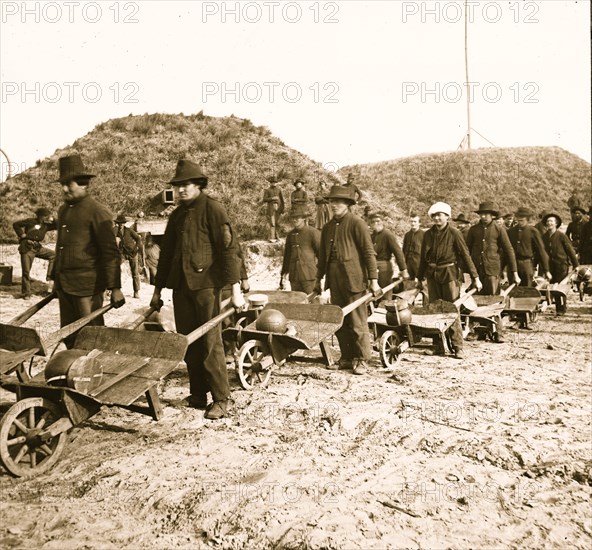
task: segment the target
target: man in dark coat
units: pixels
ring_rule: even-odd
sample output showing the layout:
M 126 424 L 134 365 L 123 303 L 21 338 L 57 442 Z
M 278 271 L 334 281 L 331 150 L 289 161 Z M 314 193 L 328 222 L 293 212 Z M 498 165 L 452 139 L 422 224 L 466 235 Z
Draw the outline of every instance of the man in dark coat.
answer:
M 474 285 L 479 291 L 482 286 L 477 271 L 469 254 L 466 243 L 459 230 L 450 226 L 451 208 L 447 203 L 437 202 L 430 207 L 427 214 L 434 220 L 434 225 L 425 233 L 422 246 L 421 259 L 418 275 L 421 289 L 425 287 L 424 278 L 426 279 L 429 298 L 431 302 L 438 299 L 453 302 L 459 298 L 461 286 L 460 279 L 461 267 L 465 267 L 470 275 Z M 453 349 L 451 350 L 457 359 L 464 359 L 462 327 L 458 318 L 448 331 Z
M 214 317 L 219 313 L 221 288 L 231 284 L 231 302 L 236 309 L 243 309 L 245 302 L 240 290 L 239 276 L 239 265 L 236 252 L 236 242 L 227 213 L 221 203 L 207 195 L 204 190 L 208 183 L 208 179 L 197 164 L 189 160 L 179 160 L 171 184 L 177 187 L 181 204 L 171 213 L 163 238 L 151 306 L 159 309 L 161 305 L 161 289 L 165 287 L 173 290 L 173 306 L 177 331 L 182 334 L 188 334 Z M 209 331 L 201 338 L 189 346 L 185 357 L 190 381 L 190 395 L 187 400 L 188 406 L 206 410 L 205 418 L 218 419 L 226 416 L 230 391 L 220 325 Z M 210 391 L 214 402 L 207 407 L 207 395 Z
M 380 296 L 381 290 L 379 284 L 374 250 L 366 222 L 350 212 L 349 207 L 355 204 L 353 189 L 340 186 L 333 186 L 328 197 L 334 217 L 322 228 L 315 292 L 321 293 L 321 280 L 325 276 L 325 288 L 329 288 L 331 293 L 331 303 L 343 307 L 362 297 L 369 286 L 374 296 Z M 353 374 L 361 375 L 367 373 L 367 365 L 371 352 L 370 337 L 367 320 L 367 306 L 363 305 L 344 317 L 343 324 L 336 334 L 341 352 L 340 363 L 333 368 L 353 368 Z
M 540 262 L 543 271 L 548 279 L 552 278 L 549 269 L 549 259 L 544 247 L 543 241 L 540 234 L 529 222 L 534 213 L 527 208 L 521 207 L 515 212 L 516 225 L 512 227 L 508 230 L 508 236 L 516 255 L 517 268 L 521 281 L 520 286 L 535 287 L 534 279 L 535 271 L 535 257 Z
M 576 251 L 579 251 L 582 230 L 586 222 L 584 217 L 586 213 L 584 208 L 577 206 L 571 210 L 572 221 L 568 225 L 565 233 L 572 243 L 573 247 Z
M 105 289 L 111 290 L 111 303 L 120 308 L 126 301 L 121 290 L 120 255 L 113 232 L 113 216 L 107 208 L 89 195 L 88 190 L 91 178 L 96 177 L 86 171 L 79 155 L 71 155 L 59 158 L 59 178 L 65 201 L 58 211 L 56 254 L 53 271 L 54 289 L 58 294 L 61 326 L 67 325 L 102 307 Z M 75 334 L 63 340 L 70 349 L 74 345 Z M 100 326 L 104 325 L 103 316 L 93 319 L 91 325 Z
M 580 263 L 583 265 L 587 265 L 592 264 L 592 206 L 591 206 L 588 213 L 589 219 L 584 225 L 581 232 L 579 245 Z
M 315 226 L 319 231 L 331 218 L 332 214 L 327 197 L 326 199 L 327 191 L 327 185 L 324 180 L 320 180 L 318 194 L 315 198 L 315 203 L 317 206 Z
M 363 195 L 361 190 L 359 188 L 355 183 L 355 178 L 353 173 L 349 172 L 347 175 L 346 183 L 343 184 L 343 188 L 344 187 L 352 192 L 355 200 L 355 204 L 359 203 L 362 199 Z
M 309 212 L 305 205 L 292 206 L 290 213 L 293 229 L 287 234 L 280 280 L 280 289 L 283 289 L 284 276 L 288 275 L 291 290 L 304 292 L 309 295 L 313 290 L 315 285 L 321 233 L 315 228 L 308 225 Z
M 304 188 L 304 181 L 299 178 L 294 181 L 294 185 L 295 189 L 291 194 L 291 207 L 298 205 L 302 205 L 306 206 L 308 202 L 308 196 L 306 191 Z
M 417 279 L 421 256 L 421 249 L 424 236 L 424 232 L 420 227 L 420 219 L 418 215 L 413 212 L 410 216 L 410 223 L 411 229 L 404 236 L 402 248 L 407 267 L 409 278 L 413 279 Z
M 466 242 L 469 229 L 471 228 L 471 223 L 464 213 L 460 213 L 456 218 L 452 218 L 456 225 L 456 227 L 461 233 Z
M 47 280 L 49 281 L 53 266 L 55 255 L 54 251 L 41 245 L 45 238 L 47 231 L 55 230 L 57 227 L 49 209 L 45 208 L 40 208 L 35 211 L 36 217 L 19 220 L 13 223 L 13 227 L 19 239 L 19 245 L 18 249 L 21 257 L 22 279 L 21 288 L 23 300 L 31 297 L 31 288 L 30 271 L 35 258 L 40 258 L 48 261 Z
M 562 220 L 558 214 L 552 212 L 545 215 L 542 221 L 547 227 L 547 231 L 543 236 L 543 240 L 545 248 L 550 260 L 550 271 L 552 276 L 551 283 L 559 283 L 569 275 L 570 263 L 573 269 L 577 268 L 579 264 L 575 251 L 568 237 L 563 233 L 557 230 L 562 226 Z M 566 303 L 560 295 L 556 293 L 555 297 L 556 311 L 557 315 L 564 315 L 566 311 L 567 307 Z
M 121 253 L 122 261 L 127 261 L 129 262 L 133 285 L 134 298 L 139 298 L 140 282 L 140 267 L 145 267 L 140 263 L 143 263 L 144 254 L 142 239 L 138 233 L 125 225 L 128 221 L 124 215 L 120 215 L 116 218 L 114 230 L 117 242 Z
M 284 211 L 284 198 L 281 190 L 277 185 L 277 179 L 272 175 L 269 180 L 269 187 L 264 191 L 263 202 L 266 206 L 266 217 L 270 227 L 270 242 L 275 242 L 278 240 L 277 227 L 280 217 Z
M 376 252 L 376 258 L 378 273 L 378 285 L 383 288 L 392 282 L 394 271 L 392 262 L 394 258 L 401 276 L 405 279 L 409 279 L 405 258 L 393 232 L 385 228 L 382 214 L 376 213 L 370 215 L 369 219 L 372 230 L 371 238 Z M 389 301 L 392 297 L 392 290 L 384 294 L 384 299 Z
M 479 208 L 476 212 L 480 215 L 480 222 L 470 228 L 467 237 L 467 246 L 474 264 L 478 271 L 479 277 L 483 284 L 482 294 L 489 295 L 498 295 L 500 291 L 500 275 L 502 267 L 502 254 L 515 283 L 520 284 L 521 280 L 517 272 L 515 253 L 509 240 L 504 226 L 496 224 L 493 220 L 499 212 L 492 202 L 487 201 L 480 204 Z

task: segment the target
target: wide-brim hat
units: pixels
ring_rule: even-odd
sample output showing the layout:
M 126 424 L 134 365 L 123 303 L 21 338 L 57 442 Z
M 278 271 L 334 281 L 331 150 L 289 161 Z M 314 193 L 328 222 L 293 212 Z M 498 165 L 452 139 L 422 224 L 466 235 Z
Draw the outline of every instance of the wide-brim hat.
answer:
M 437 213 L 443 213 L 450 217 L 451 217 L 451 207 L 449 204 L 442 202 L 436 202 L 429 208 L 428 212 L 428 216 L 431 217 Z
M 311 215 L 307 207 L 303 205 L 296 205 L 291 208 L 289 213 L 289 217 L 294 218 L 307 218 Z
M 328 200 L 337 199 L 343 200 L 348 203 L 352 205 L 356 203 L 354 192 L 353 188 L 340 185 L 333 185 L 329 193 L 326 197 Z
M 471 223 L 470 220 L 468 220 L 464 213 L 460 213 L 457 217 L 452 219 L 454 222 L 470 224 Z
M 303 179 L 297 178 L 299 179 L 296 179 L 293 183 L 294 187 L 295 186 L 299 183 L 302 183 L 300 184 L 305 185 L 305 183 Z
M 169 183 L 172 185 L 179 185 L 188 181 L 194 181 L 202 184 L 207 187 L 208 179 L 198 164 L 190 160 L 182 159 L 177 162 L 175 175 Z
M 498 217 L 499 213 L 499 212 L 495 204 L 491 201 L 486 201 L 481 203 L 480 203 L 479 207 L 475 212 L 479 214 L 484 213 L 491 213 L 493 217 Z
M 562 223 L 561 217 L 556 213 L 552 212 L 547 212 L 542 219 L 542 222 L 545 226 L 549 217 L 555 217 L 557 221 L 557 228 L 561 227 Z
M 525 207 L 519 207 L 515 213 L 514 216 L 517 218 L 531 218 L 534 216 L 534 212 L 531 210 Z
M 571 211 L 573 213 L 577 211 L 578 211 L 585 215 L 587 213 L 585 209 L 583 207 L 579 206 L 576 206 L 572 208 Z
M 59 177 L 55 182 L 67 183 L 73 180 L 84 179 L 89 179 L 97 176 L 93 174 L 89 174 L 85 167 L 79 154 L 63 156 L 58 159 Z
M 128 222 L 129 221 L 127 217 L 124 215 L 120 214 L 120 216 L 119 214 L 115 220 L 115 223 L 122 224 L 124 224 Z

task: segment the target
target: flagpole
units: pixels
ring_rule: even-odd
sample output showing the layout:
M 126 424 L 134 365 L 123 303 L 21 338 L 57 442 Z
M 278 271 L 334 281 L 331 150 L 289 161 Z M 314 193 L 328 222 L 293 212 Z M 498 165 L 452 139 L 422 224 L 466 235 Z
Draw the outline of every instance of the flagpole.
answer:
M 470 96 L 469 77 L 468 52 L 468 0 L 465 0 L 465 64 L 466 78 L 465 82 L 467 99 L 467 145 L 468 149 L 471 149 L 471 128 L 470 105 L 471 100 Z

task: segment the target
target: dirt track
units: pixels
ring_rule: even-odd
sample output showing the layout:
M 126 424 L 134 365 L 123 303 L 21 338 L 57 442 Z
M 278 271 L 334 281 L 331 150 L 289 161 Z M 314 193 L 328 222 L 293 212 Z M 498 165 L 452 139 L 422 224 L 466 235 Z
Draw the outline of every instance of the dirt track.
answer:
M 566 317 L 556 318 L 549 309 L 529 331 L 508 330 L 505 344 L 466 342 L 466 361 L 427 355 L 417 348 L 406 352 L 394 374 L 382 372 L 376 355 L 371 373 L 362 377 L 323 369 L 318 351 L 290 362 L 275 372 L 268 390 L 243 391 L 231 371 L 234 392 L 230 418 L 214 422 L 204 420 L 199 410 L 175 408 L 170 404 L 188 393 L 185 368 L 178 368 L 159 388 L 165 409 L 161 422 L 119 409 L 106 409 L 73 431 L 60 461 L 49 473 L 34 479 L 17 480 L 0 470 L 0 545 L 4 548 L 400 548 L 588 548 L 592 542 L 591 329 L 591 298 L 582 303 L 573 293 Z M 252 288 L 274 288 L 278 280 L 277 261 L 268 268 L 267 259 L 253 257 Z M 117 324 L 135 317 L 150 299 L 151 287 L 143 286 L 140 300 L 130 300 L 122 309 L 107 314 L 107 324 Z M 6 321 L 24 308 L 18 286 L 0 287 L 1 320 Z M 33 319 L 43 331 L 57 329 L 57 304 L 52 303 Z M 6 246 L 2 260 L 17 265 L 18 255 Z M 3 411 L 15 399 L 11 393 L 0 392 Z M 44 262 L 36 261 L 33 276 L 43 278 Z M 131 281 L 124 277 L 124 292 L 131 295 Z

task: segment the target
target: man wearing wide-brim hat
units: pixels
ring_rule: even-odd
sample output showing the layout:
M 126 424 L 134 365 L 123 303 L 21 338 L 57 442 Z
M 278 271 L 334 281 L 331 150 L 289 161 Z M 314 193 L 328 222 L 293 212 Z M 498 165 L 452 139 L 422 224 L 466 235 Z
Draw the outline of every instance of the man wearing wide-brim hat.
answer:
M 306 206 L 308 202 L 308 195 L 304 187 L 304 180 L 298 177 L 294 182 L 295 190 L 291 194 L 291 206 L 301 205 Z
M 534 278 L 535 272 L 535 266 L 538 260 L 540 264 L 543 272 L 548 279 L 552 279 L 549 270 L 549 260 L 540 233 L 533 226 L 529 225 L 529 221 L 533 217 L 534 213 L 526 207 L 519 207 L 515 213 L 516 225 L 512 227 L 508 230 L 508 237 L 515 252 L 518 272 L 521 279 L 520 286 L 524 286 L 531 287 L 535 286 Z
M 289 214 L 293 228 L 286 237 L 279 289 L 284 289 L 284 277 L 288 274 L 291 290 L 304 292 L 308 294 L 312 293 L 315 285 L 321 232 L 308 224 L 309 212 L 305 205 L 293 205 Z
M 550 272 L 552 276 L 551 283 L 559 283 L 569 274 L 570 264 L 574 269 L 579 266 L 579 262 L 577 258 L 576 253 L 569 239 L 565 234 L 558 230 L 562 224 L 561 216 L 554 212 L 549 212 L 544 216 L 542 221 L 547 227 L 547 231 L 543 236 L 543 240 L 550 262 Z M 559 293 L 555 293 L 556 312 L 558 316 L 565 314 L 567 308 L 565 300 Z
M 139 298 L 140 284 L 140 268 L 144 268 L 143 262 L 144 254 L 144 248 L 142 240 L 139 234 L 130 227 L 127 226 L 128 220 L 125 215 L 121 214 L 116 217 L 114 230 L 117 242 L 121 253 L 122 261 L 129 261 L 132 278 L 134 298 Z
M 102 307 L 105 289 L 111 290 L 111 303 L 116 307 L 120 307 L 126 302 L 121 289 L 120 256 L 113 230 L 113 215 L 106 207 L 90 196 L 89 192 L 90 180 L 95 177 L 86 170 L 80 156 L 75 154 L 59 158 L 59 178 L 65 202 L 58 211 L 56 254 L 53 271 L 54 289 L 58 293 L 61 327 L 69 324 Z M 70 349 L 74 345 L 75 334 L 63 340 Z M 90 323 L 96 326 L 104 325 L 103 317 L 99 316 Z
M 571 221 L 568 225 L 565 233 L 571 241 L 575 250 L 578 251 L 580 246 L 581 232 L 586 222 L 585 217 L 586 213 L 585 209 L 580 206 L 577 206 L 571 209 Z
M 422 246 L 420 266 L 418 273 L 419 288 L 424 288 L 426 282 L 430 301 L 441 299 L 452 303 L 459 298 L 461 286 L 461 267 L 465 269 L 470 275 L 474 286 L 479 290 L 482 286 L 476 269 L 471 259 L 464 239 L 459 230 L 451 226 L 449 222 L 451 215 L 451 208 L 449 204 L 442 202 L 436 202 L 428 209 L 428 215 L 434 222 L 433 226 L 425 232 Z M 457 359 L 464 359 L 462 327 L 458 318 L 448 331 L 453 349 L 451 350 Z
M 173 289 L 173 305 L 177 332 L 187 334 L 219 314 L 221 288 L 231 285 L 231 301 L 234 307 L 240 310 L 246 304 L 240 290 L 239 261 L 237 261 L 236 242 L 228 215 L 222 204 L 204 193 L 209 181 L 199 166 L 190 160 L 183 159 L 178 161 L 175 174 L 170 183 L 177 188 L 177 193 L 181 204 L 171 213 L 162 241 L 151 306 L 160 309 L 161 305 L 161 288 Z M 205 418 L 218 419 L 226 416 L 230 391 L 220 324 L 188 347 L 185 358 L 189 375 L 190 395 L 187 399 L 187 405 L 194 408 L 206 409 Z M 212 394 L 213 402 L 208 408 L 208 392 Z
M 12 224 L 19 241 L 19 251 L 21 260 L 22 276 L 21 289 L 22 293 L 21 297 L 28 300 L 31 296 L 31 285 L 30 272 L 35 258 L 40 258 L 48 261 L 47 280 L 49 281 L 53 270 L 53 266 L 55 255 L 54 251 L 43 246 L 42 243 L 45 238 L 47 232 L 58 228 L 49 209 L 45 208 L 38 208 L 35 213 L 35 217 L 18 220 Z
M 461 233 L 465 241 L 469 230 L 471 225 L 470 221 L 464 213 L 460 213 L 456 218 L 452 218 L 456 225 L 456 227 Z
M 504 226 L 495 224 L 492 220 L 498 216 L 498 208 L 490 201 L 483 201 L 475 212 L 480 215 L 480 221 L 469 229 L 467 237 L 467 245 L 483 286 L 481 294 L 496 295 L 500 294 L 500 275 L 502 267 L 502 254 L 515 283 L 519 284 L 521 279 L 518 275 L 515 254 Z
M 355 202 L 353 189 L 337 185 L 332 187 L 327 197 L 334 217 L 322 228 L 320 249 L 315 287 L 315 292 L 322 293 L 321 282 L 325 277 L 325 287 L 331 290 L 331 303 L 342 308 L 363 296 L 369 288 L 377 298 L 382 292 L 379 285 L 375 253 L 367 224 L 360 218 L 352 213 L 349 209 Z M 371 354 L 370 337 L 367 320 L 367 307 L 363 305 L 346 315 L 342 325 L 336 334 L 341 352 L 341 358 L 337 368 L 347 369 L 352 368 L 354 374 L 361 375 L 367 373 L 367 364 Z

